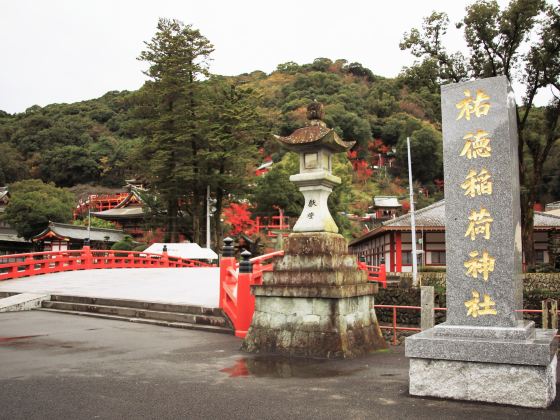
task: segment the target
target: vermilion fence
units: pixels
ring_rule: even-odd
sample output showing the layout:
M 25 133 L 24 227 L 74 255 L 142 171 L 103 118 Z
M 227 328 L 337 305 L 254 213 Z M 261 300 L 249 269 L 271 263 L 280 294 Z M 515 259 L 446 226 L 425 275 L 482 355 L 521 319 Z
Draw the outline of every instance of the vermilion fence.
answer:
M 386 269 L 385 265 L 381 264 L 380 266 L 375 266 L 367 265 L 362 261 L 358 261 L 358 267 L 368 273 L 368 281 L 376 282 L 381 284 L 383 288 L 387 288 Z
M 393 345 L 397 345 L 397 331 L 411 331 L 420 332 L 422 328 L 416 327 L 403 327 L 397 325 L 397 309 L 414 310 L 421 310 L 421 306 L 410 306 L 388 305 L 381 305 L 374 305 L 374 308 L 385 309 L 392 309 L 392 321 L 391 326 L 380 325 L 380 329 L 389 329 L 393 331 L 392 337 L 392 341 Z M 447 308 L 442 308 L 436 307 L 433 311 L 447 311 Z
M 133 251 L 99 250 L 92 250 L 87 246 L 80 250 L 75 250 L 29 253 L 0 256 L 0 280 L 5 280 L 44 274 L 78 270 L 95 269 L 130 268 L 155 268 L 192 267 L 212 267 L 213 265 L 198 261 L 170 256 L 165 252 L 161 254 L 155 254 Z
M 385 329 L 392 330 L 392 341 L 393 345 L 397 345 L 397 331 L 407 331 L 420 332 L 421 328 L 417 327 L 403 326 L 398 326 L 397 321 L 397 310 L 421 310 L 421 306 L 410 306 L 388 305 L 383 305 L 374 305 L 374 308 L 385 309 L 392 309 L 392 321 L 391 325 L 380 325 L 380 329 Z M 523 309 L 519 310 L 516 310 L 516 312 L 527 313 L 534 313 L 543 314 L 543 310 L 533 309 Z M 433 311 L 447 311 L 447 308 L 443 308 L 435 307 Z M 560 338 L 560 333 L 556 336 Z M 560 316 L 560 309 L 558 313 Z

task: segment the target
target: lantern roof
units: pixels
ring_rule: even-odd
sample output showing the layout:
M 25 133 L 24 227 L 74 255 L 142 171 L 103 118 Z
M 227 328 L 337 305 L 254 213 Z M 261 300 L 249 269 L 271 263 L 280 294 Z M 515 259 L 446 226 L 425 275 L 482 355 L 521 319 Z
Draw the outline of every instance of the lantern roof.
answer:
M 343 152 L 348 150 L 357 142 L 353 141 L 343 141 L 334 130 L 327 127 L 326 123 L 322 119 L 324 115 L 323 106 L 321 103 L 314 101 L 307 108 L 307 115 L 308 121 L 306 126 L 298 129 L 288 136 L 284 137 L 280 136 L 275 136 L 277 140 L 287 148 L 294 151 L 299 151 L 318 148 L 322 146 L 334 152 Z

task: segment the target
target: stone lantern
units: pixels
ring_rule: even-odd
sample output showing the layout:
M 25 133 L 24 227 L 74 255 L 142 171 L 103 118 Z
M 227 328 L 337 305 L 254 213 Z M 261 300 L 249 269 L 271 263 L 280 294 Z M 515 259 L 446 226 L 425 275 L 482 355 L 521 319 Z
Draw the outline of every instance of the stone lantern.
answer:
M 323 121 L 323 105 L 317 102 L 313 102 L 308 107 L 307 115 L 308 119 L 308 125 L 297 130 L 288 137 L 276 137 L 287 149 L 298 153 L 300 160 L 300 173 L 290 177 L 290 181 L 294 182 L 303 194 L 305 199 L 304 209 L 293 229 L 294 232 L 338 232 L 338 228 L 328 209 L 327 201 L 333 187 L 341 183 L 340 179 L 332 174 L 332 154 L 349 150 L 356 143 L 342 141 L 333 129 L 329 129 Z
M 282 354 L 292 356 L 338 358 L 355 357 L 386 346 L 380 331 L 375 313 L 373 296 L 377 289 L 377 284 L 368 283 L 366 273 L 358 268 L 356 256 L 348 253 L 348 245 L 346 239 L 338 233 L 338 229 L 327 207 L 327 199 L 335 185 L 340 184 L 341 180 L 332 174 L 332 154 L 346 151 L 355 143 L 342 141 L 339 136 L 322 121 L 323 106 L 315 101 L 308 108 L 308 124 L 286 137 L 276 137 L 284 146 L 300 155 L 300 172 L 289 179 L 299 187 L 305 198 L 305 207 L 292 232 L 284 242 L 284 255 L 273 262 L 273 271 L 263 273 L 262 284 L 250 286 L 255 297 L 255 309 L 251 325 L 242 346 L 244 351 Z

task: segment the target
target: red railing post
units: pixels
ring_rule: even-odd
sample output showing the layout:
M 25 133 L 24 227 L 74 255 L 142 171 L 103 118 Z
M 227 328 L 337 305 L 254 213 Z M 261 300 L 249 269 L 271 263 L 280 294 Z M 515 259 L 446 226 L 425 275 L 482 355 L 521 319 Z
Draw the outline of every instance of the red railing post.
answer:
M 162 257 L 161 259 L 163 268 L 164 267 L 169 267 L 169 259 L 167 246 L 168 245 L 164 244 L 162 252 Z
M 358 257 L 358 268 L 367 272 L 368 271 L 366 263 L 365 256 L 362 255 Z M 369 277 L 369 272 L 368 275 Z
M 396 345 L 397 343 L 397 308 L 395 305 L 393 308 L 393 345 Z
M 25 258 L 24 265 L 24 270 L 21 274 L 21 276 L 29 276 L 34 274 L 34 271 L 35 261 L 32 255 L 30 255 Z
M 255 297 L 251 294 L 250 287 L 252 283 L 253 269 L 250 261 L 251 253 L 248 251 L 244 251 L 241 255 L 243 259 L 240 263 L 237 288 L 237 325 L 235 325 L 235 335 L 241 338 L 245 337 L 251 324 L 255 306 Z
M 378 275 L 379 281 L 382 285 L 383 288 L 387 288 L 386 270 L 386 266 L 385 263 L 381 263 L 379 267 L 379 270 Z
M 91 249 L 89 245 L 89 241 L 85 243 L 80 254 L 80 259 L 82 264 L 82 268 L 85 269 L 92 269 L 92 256 Z
M 220 268 L 220 276 L 219 299 L 219 307 L 223 310 L 225 306 L 224 303 L 225 296 L 226 296 L 224 287 L 227 281 L 228 273 L 230 269 L 235 270 L 236 265 L 236 261 L 234 255 L 233 238 L 228 237 L 223 240 L 224 244 L 219 266 Z

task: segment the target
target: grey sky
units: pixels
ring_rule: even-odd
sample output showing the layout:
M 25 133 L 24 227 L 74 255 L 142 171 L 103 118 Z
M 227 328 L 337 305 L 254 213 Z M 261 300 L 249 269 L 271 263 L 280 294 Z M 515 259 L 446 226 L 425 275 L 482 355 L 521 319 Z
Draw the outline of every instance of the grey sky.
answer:
M 420 26 L 422 18 L 435 10 L 448 12 L 452 23 L 463 17 L 466 3 L 446 0 L 339 1 L 249 0 L 226 1 L 192 0 L 175 1 L 91 0 L 44 0 L 0 0 L 0 109 L 11 113 L 20 112 L 35 104 L 43 106 L 55 102 L 72 102 L 98 97 L 111 90 L 139 89 L 146 77 L 141 72 L 145 65 L 135 59 L 143 48 L 143 41 L 149 40 L 154 34 L 158 17 L 176 18 L 197 28 L 216 46 L 211 67 L 213 73 L 231 75 L 260 70 L 270 73 L 280 63 L 291 61 L 306 63 L 317 57 L 341 58 L 362 63 L 376 74 L 395 77 L 402 67 L 413 63 L 413 57 L 407 52 L 400 51 L 398 45 L 405 31 Z M 453 29 L 448 36 L 448 49 L 453 50 L 462 47 L 462 34 Z

